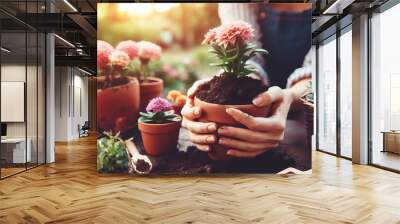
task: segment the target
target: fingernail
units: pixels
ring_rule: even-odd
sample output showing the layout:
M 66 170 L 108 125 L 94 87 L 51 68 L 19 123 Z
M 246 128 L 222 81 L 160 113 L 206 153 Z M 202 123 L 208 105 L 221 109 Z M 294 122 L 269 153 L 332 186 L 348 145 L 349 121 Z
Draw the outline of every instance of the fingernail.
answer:
M 226 142 L 222 139 L 219 139 L 218 143 L 220 144 L 224 144 Z
M 258 96 L 259 97 L 257 97 L 252 101 L 254 105 L 258 105 L 257 106 L 262 104 L 263 100 L 262 98 Z
M 226 111 L 228 114 L 232 112 L 232 108 L 227 108 Z
M 221 134 L 225 133 L 226 129 L 225 127 L 221 127 L 218 129 L 218 133 Z
M 229 155 L 233 154 L 232 153 L 231 150 L 228 150 L 226 154 Z
M 215 141 L 215 137 L 214 136 L 210 136 L 206 138 L 206 141 L 209 143 L 214 143 Z
M 204 151 L 209 151 L 210 149 L 209 145 L 208 147 L 207 145 L 204 149 Z
M 210 124 L 212 125 L 208 125 L 207 130 L 211 132 L 217 131 L 215 130 L 217 129 L 215 124 Z

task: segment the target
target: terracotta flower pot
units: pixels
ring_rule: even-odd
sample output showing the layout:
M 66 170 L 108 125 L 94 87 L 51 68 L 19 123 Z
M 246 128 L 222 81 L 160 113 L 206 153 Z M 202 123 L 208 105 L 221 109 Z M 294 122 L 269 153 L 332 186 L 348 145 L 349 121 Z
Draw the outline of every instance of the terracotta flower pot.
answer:
M 99 130 L 108 131 L 112 130 L 114 133 L 119 132 L 123 133 L 133 127 L 138 117 L 139 113 L 139 83 L 137 79 L 132 77 L 128 77 L 128 82 L 125 84 L 119 86 L 115 86 L 103 89 L 97 89 L 97 122 Z M 97 83 L 104 82 L 105 77 L 97 77 Z
M 140 130 L 145 150 L 148 155 L 155 156 L 159 156 L 169 154 L 177 151 L 177 146 L 180 128 L 181 126 L 181 121 L 177 121 L 163 124 L 154 124 L 146 123 L 139 121 L 138 125 Z
M 217 123 L 218 126 L 223 125 L 227 125 L 231 126 L 242 127 L 242 125 L 234 120 L 230 115 L 226 113 L 226 108 L 233 108 L 238 109 L 253 116 L 263 117 L 267 115 L 270 107 L 257 107 L 251 104 L 245 105 L 222 105 L 210 103 L 201 100 L 195 97 L 194 101 L 194 105 L 202 109 L 202 114 L 201 121 L 209 121 Z M 211 150 L 208 154 L 211 159 L 216 160 L 224 160 L 230 157 L 226 154 L 227 148 L 218 144 L 211 145 Z
M 150 77 L 140 83 L 140 111 L 145 111 L 147 105 L 151 99 L 158 97 L 162 95 L 163 87 L 163 80 L 159 78 L 151 77 Z

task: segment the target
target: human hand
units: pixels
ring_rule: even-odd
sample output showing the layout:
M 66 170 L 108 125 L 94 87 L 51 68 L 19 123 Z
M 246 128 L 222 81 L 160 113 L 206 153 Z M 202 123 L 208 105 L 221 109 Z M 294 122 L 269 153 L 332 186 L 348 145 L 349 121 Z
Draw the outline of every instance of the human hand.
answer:
M 196 120 L 201 117 L 201 112 L 202 114 L 201 108 L 194 106 L 194 95 L 198 87 L 210 79 L 203 79 L 195 82 L 192 86 L 187 93 L 187 99 L 181 113 L 183 117 L 182 126 L 189 130 L 189 136 L 192 142 L 196 145 L 199 150 L 207 152 L 210 150 L 209 144 L 216 143 L 217 138 L 215 134 L 217 130 L 217 125 L 213 122 L 200 122 Z
M 279 86 L 269 87 L 268 91 L 262 93 L 253 100 L 253 104 L 259 107 L 270 106 L 270 117 L 254 117 L 237 109 L 229 108 L 225 111 L 234 119 L 248 128 L 243 128 L 228 126 L 221 126 L 218 130 L 219 139 L 218 144 L 228 147 L 227 154 L 231 156 L 249 158 L 257 156 L 261 154 L 269 149 L 278 147 L 280 142 L 283 140 L 287 116 L 291 104 L 295 98 L 293 92 L 289 89 L 282 90 Z

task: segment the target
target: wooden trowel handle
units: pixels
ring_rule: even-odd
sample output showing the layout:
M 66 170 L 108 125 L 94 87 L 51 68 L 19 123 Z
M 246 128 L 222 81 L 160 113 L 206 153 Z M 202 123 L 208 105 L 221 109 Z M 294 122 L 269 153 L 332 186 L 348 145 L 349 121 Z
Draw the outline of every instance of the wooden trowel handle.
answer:
M 134 141 L 130 140 L 126 142 L 126 146 L 129 152 L 132 156 L 132 160 L 136 163 L 138 159 L 139 159 L 141 155 L 138 150 L 136 146 L 133 142 Z

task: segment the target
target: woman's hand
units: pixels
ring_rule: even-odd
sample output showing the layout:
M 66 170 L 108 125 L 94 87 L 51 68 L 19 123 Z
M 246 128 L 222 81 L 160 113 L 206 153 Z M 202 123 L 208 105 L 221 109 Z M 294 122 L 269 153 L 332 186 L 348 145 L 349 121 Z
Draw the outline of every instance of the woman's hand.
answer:
M 270 105 L 270 117 L 254 117 L 237 109 L 229 108 L 225 111 L 234 119 L 248 128 L 249 129 L 229 126 L 223 126 L 218 129 L 219 140 L 218 143 L 229 148 L 227 152 L 228 155 L 238 157 L 245 157 L 249 158 L 257 156 L 269 149 L 277 147 L 284 137 L 284 131 L 288 114 L 291 104 L 295 97 L 295 94 L 289 89 L 282 90 L 280 87 L 270 87 L 269 90 L 259 95 L 252 101 L 255 106 L 261 107 Z
M 217 125 L 212 122 L 201 122 L 195 121 L 201 117 L 202 112 L 200 107 L 195 107 L 193 101 L 195 92 L 200 85 L 210 80 L 208 79 L 203 79 L 195 82 L 191 88 L 188 91 L 187 95 L 188 97 L 184 107 L 183 108 L 181 113 L 183 117 L 182 126 L 189 130 L 189 136 L 192 142 L 196 145 L 199 150 L 208 152 L 210 150 L 209 145 L 210 144 L 216 143 L 216 137 Z

